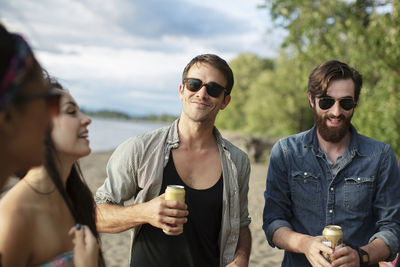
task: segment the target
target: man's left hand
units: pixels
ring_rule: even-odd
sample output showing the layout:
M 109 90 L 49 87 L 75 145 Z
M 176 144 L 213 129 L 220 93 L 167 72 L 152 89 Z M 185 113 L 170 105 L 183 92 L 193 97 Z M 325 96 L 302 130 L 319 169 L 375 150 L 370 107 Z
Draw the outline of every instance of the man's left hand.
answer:
M 337 267 L 343 266 L 350 267 L 359 267 L 360 265 L 359 259 L 359 255 L 357 251 L 348 246 L 342 246 L 344 247 L 337 248 L 333 254 L 334 261 L 332 262 L 332 266 Z

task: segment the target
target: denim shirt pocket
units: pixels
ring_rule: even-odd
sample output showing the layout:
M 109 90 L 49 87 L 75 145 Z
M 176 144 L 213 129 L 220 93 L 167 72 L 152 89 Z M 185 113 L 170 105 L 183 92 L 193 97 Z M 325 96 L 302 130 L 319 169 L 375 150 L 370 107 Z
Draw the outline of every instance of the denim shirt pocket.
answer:
M 311 172 L 305 171 L 300 171 L 292 171 L 292 184 L 291 189 L 292 199 L 294 207 L 299 207 L 298 212 L 303 215 L 309 214 L 309 212 L 313 213 L 316 209 L 319 202 L 319 196 L 321 189 L 320 180 L 319 176 Z
M 372 208 L 372 200 L 374 196 L 373 191 L 374 193 L 374 183 L 375 177 L 345 177 L 344 192 L 344 204 L 345 208 L 355 212 L 360 211 L 364 212 Z

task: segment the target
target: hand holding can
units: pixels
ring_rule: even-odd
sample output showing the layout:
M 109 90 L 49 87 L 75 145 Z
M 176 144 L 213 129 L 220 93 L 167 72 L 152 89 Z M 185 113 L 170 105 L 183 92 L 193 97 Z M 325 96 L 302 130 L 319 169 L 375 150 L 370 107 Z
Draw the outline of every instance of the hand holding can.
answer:
M 168 185 L 165 191 L 165 200 L 177 200 L 185 203 L 185 191 L 184 186 L 178 185 Z M 164 230 L 163 230 L 165 234 L 170 235 L 178 235 L 182 233 L 184 231 L 182 230 L 181 232 L 177 233 L 171 233 Z
M 334 250 L 339 246 L 343 244 L 343 234 L 342 229 L 340 226 L 336 225 L 327 225 L 329 226 L 325 226 L 325 227 L 322 234 L 323 236 L 323 244 L 327 245 L 328 246 Z M 327 261 L 331 263 L 333 260 L 332 255 L 325 253 L 323 253 L 324 257 L 328 260 Z

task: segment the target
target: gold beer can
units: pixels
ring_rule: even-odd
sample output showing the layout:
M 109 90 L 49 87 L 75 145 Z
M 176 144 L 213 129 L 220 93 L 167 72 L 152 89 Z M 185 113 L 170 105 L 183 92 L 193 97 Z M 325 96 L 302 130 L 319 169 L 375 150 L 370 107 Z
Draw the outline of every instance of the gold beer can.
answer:
M 328 246 L 334 250 L 339 246 L 343 244 L 343 234 L 342 229 L 340 226 L 336 225 L 327 225 L 329 226 L 325 226 L 325 227 L 322 234 L 323 236 L 323 243 Z M 333 260 L 332 255 L 325 253 L 323 253 L 324 257 L 328 260 L 326 261 L 332 262 Z
M 168 200 L 176 200 L 180 201 L 185 202 L 185 191 L 184 186 L 178 185 L 169 185 L 166 187 L 165 194 L 165 199 Z M 178 233 L 170 233 L 163 230 L 165 234 L 170 235 L 178 235 L 182 233 L 184 231 L 182 231 Z

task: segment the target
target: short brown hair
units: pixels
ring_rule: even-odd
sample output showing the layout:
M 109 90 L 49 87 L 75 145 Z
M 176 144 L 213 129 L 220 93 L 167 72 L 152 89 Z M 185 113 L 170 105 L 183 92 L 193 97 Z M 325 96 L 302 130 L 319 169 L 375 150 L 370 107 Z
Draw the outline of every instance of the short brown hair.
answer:
M 358 102 L 360 92 L 362 85 L 362 77 L 360 73 L 356 70 L 352 68 L 345 63 L 335 60 L 331 60 L 325 62 L 321 64 L 312 71 L 309 77 L 308 87 L 308 91 L 311 95 L 314 100 L 316 96 L 317 97 L 327 95 L 327 90 L 331 83 L 336 80 L 351 79 L 353 80 L 355 88 L 355 102 Z
M 226 88 L 226 95 L 230 95 L 234 82 L 233 72 L 225 60 L 214 54 L 203 54 L 197 56 L 190 61 L 186 66 L 183 72 L 182 77 L 182 85 L 184 82 L 185 78 L 187 78 L 187 75 L 189 70 L 194 64 L 199 63 L 205 63 L 210 65 L 214 67 L 219 70 L 223 74 L 227 81 Z

